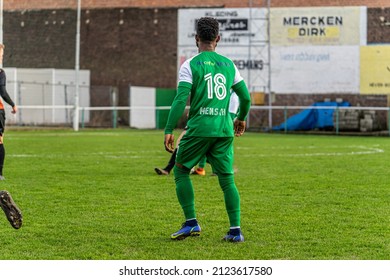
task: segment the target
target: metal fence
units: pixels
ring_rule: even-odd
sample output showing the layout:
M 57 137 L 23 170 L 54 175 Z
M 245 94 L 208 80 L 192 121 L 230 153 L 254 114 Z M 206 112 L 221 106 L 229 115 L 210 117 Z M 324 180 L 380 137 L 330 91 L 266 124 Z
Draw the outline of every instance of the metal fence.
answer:
M 390 107 L 370 107 L 350 106 L 346 107 L 332 106 L 252 106 L 248 121 L 248 128 L 266 131 L 280 131 L 286 133 L 292 132 L 313 131 L 319 131 L 337 134 L 344 133 L 367 134 L 384 134 L 390 135 L 389 125 L 390 121 Z M 313 110 L 315 116 L 327 115 L 325 123 L 320 123 L 308 129 L 292 129 L 289 126 L 289 120 L 303 112 L 305 110 Z
M 381 135 L 390 136 L 390 131 L 389 127 L 390 119 L 390 107 L 355 107 L 319 106 L 315 107 L 311 106 L 252 106 L 247 121 L 247 129 L 253 131 L 290 133 L 305 132 L 321 132 L 338 135 L 345 133 L 351 133 L 359 135 Z M 111 128 L 126 127 L 130 127 L 129 118 L 131 111 L 154 111 L 169 110 L 171 106 L 107 106 L 85 107 L 79 106 L 79 124 L 81 129 L 91 127 L 107 127 Z M 314 110 L 319 114 L 325 114 L 325 110 L 329 115 L 325 126 L 320 126 L 309 129 L 290 129 L 289 124 L 290 119 L 305 110 Z M 61 106 L 25 105 L 19 105 L 19 113 L 23 116 L 28 110 L 51 111 L 62 110 L 67 110 L 69 114 L 68 122 L 61 124 L 51 122 L 47 122 L 39 124 L 45 126 L 59 126 L 72 127 L 72 118 L 75 107 L 73 105 Z M 35 125 L 33 124 L 19 123 L 16 118 L 9 124 L 16 125 Z M 186 112 L 183 115 L 183 121 L 179 122 L 178 128 L 183 128 L 185 124 Z M 133 127 L 141 129 L 160 129 L 157 127 Z M 145 114 L 139 114 L 138 118 L 143 118 Z M 274 119 L 270 122 L 268 118 L 271 116 Z M 270 126 L 270 123 L 275 125 Z

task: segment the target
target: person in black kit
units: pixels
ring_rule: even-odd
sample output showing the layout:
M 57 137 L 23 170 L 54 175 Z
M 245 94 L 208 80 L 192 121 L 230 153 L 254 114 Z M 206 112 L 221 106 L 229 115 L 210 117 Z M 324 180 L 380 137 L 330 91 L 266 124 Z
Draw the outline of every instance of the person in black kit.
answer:
M 175 164 L 176 157 L 177 147 L 176 147 L 173 152 L 166 167 L 162 168 L 158 168 L 158 167 L 155 168 L 155 172 L 159 175 L 169 175 L 170 172 L 173 168 Z M 186 127 L 180 135 L 177 141 L 177 145 L 179 144 L 180 140 L 184 135 L 186 131 Z
M 0 207 L 4 212 L 8 220 L 13 228 L 18 229 L 22 226 L 22 214 L 18 207 L 15 203 L 8 191 L 2 190 L 0 193 Z M 0 181 L 5 179 L 2 173 L 4 163 L 5 153 L 3 142 L 3 135 L 5 127 L 5 112 L 3 103 L 0 98 Z M 6 90 L 6 76 L 3 69 L 0 69 L 0 94 L 3 100 L 7 103 L 12 107 L 12 112 L 14 115 L 17 111 L 17 108 L 15 104 L 9 96 Z M 0 44 L 0 64 L 2 65 L 3 60 L 4 48 L 5 48 L 3 44 Z
M 6 120 L 4 107 L 3 100 L 8 104 L 12 107 L 12 111 L 11 111 L 14 115 L 17 111 L 17 107 L 8 94 L 6 88 L 6 77 L 5 73 L 3 69 L 0 69 L 0 95 L 2 99 L 2 100 L 0 99 L 0 180 L 4 180 L 5 179 L 3 175 L 3 168 L 5 156 L 5 151 L 3 141 L 3 136 L 5 128 L 5 120 Z M 2 64 L 3 60 L 4 48 L 6 47 L 2 44 L 0 44 L 0 64 Z

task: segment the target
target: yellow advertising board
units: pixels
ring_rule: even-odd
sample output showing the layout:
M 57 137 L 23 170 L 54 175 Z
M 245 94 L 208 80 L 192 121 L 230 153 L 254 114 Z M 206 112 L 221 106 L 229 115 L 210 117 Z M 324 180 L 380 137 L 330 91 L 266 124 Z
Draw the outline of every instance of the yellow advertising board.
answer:
M 386 45 L 376 46 L 361 46 L 360 53 L 360 90 L 361 94 L 390 94 L 390 46 Z
M 305 45 L 364 45 L 366 38 L 365 30 L 366 22 L 366 11 L 364 7 L 321 7 L 315 8 L 312 7 L 308 8 L 275 8 L 271 10 L 270 24 L 271 30 L 271 44 L 282 46 Z

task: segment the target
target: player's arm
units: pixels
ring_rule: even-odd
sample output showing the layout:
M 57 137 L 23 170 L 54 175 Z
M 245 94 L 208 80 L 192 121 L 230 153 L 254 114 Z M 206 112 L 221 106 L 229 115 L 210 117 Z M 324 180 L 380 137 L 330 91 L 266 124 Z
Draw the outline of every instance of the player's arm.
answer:
M 239 108 L 238 112 L 237 117 L 234 122 L 234 128 L 235 134 L 236 136 L 240 136 L 244 133 L 246 126 L 246 118 L 249 112 L 251 100 L 250 101 L 250 96 L 249 91 L 244 81 L 242 80 L 236 84 L 232 87 L 234 91 L 235 91 L 239 99 Z
M 243 80 L 236 84 L 232 87 L 233 89 L 236 93 L 239 99 L 239 111 L 237 117 L 240 120 L 245 120 L 249 112 L 251 100 L 250 101 L 250 96 L 249 91 L 244 81 Z
M 176 126 L 178 121 L 183 114 L 186 106 L 187 101 L 191 88 L 191 84 L 187 82 L 179 82 L 177 93 L 171 107 L 165 129 L 165 136 L 164 141 L 165 149 L 170 152 L 173 152 L 174 148 L 173 131 Z
M 17 108 L 7 92 L 5 84 L 6 84 L 5 79 L 5 75 L 3 71 L 4 70 L 1 70 L 0 77 L 0 95 L 4 101 L 12 107 L 12 113 L 16 113 L 17 109 Z

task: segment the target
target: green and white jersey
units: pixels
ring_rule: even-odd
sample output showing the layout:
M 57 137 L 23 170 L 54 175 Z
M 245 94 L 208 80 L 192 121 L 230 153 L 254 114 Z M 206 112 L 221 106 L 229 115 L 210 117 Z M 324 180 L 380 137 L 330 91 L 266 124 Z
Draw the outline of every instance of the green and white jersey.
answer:
M 179 95 L 190 94 L 190 108 L 188 117 L 187 130 L 186 135 L 190 136 L 209 137 L 234 137 L 232 120 L 229 114 L 229 108 L 231 93 L 231 89 L 236 85 L 242 83 L 240 87 L 245 86 L 245 94 L 242 89 L 237 95 L 242 97 L 246 94 L 245 99 L 250 100 L 246 86 L 238 70 L 233 61 L 224 56 L 212 51 L 208 51 L 200 53 L 184 62 L 179 71 L 178 92 L 173 105 L 178 102 L 183 102 L 184 98 Z M 172 125 L 169 117 L 167 126 L 168 134 Z M 249 109 L 248 105 L 248 110 L 244 110 L 244 119 Z

